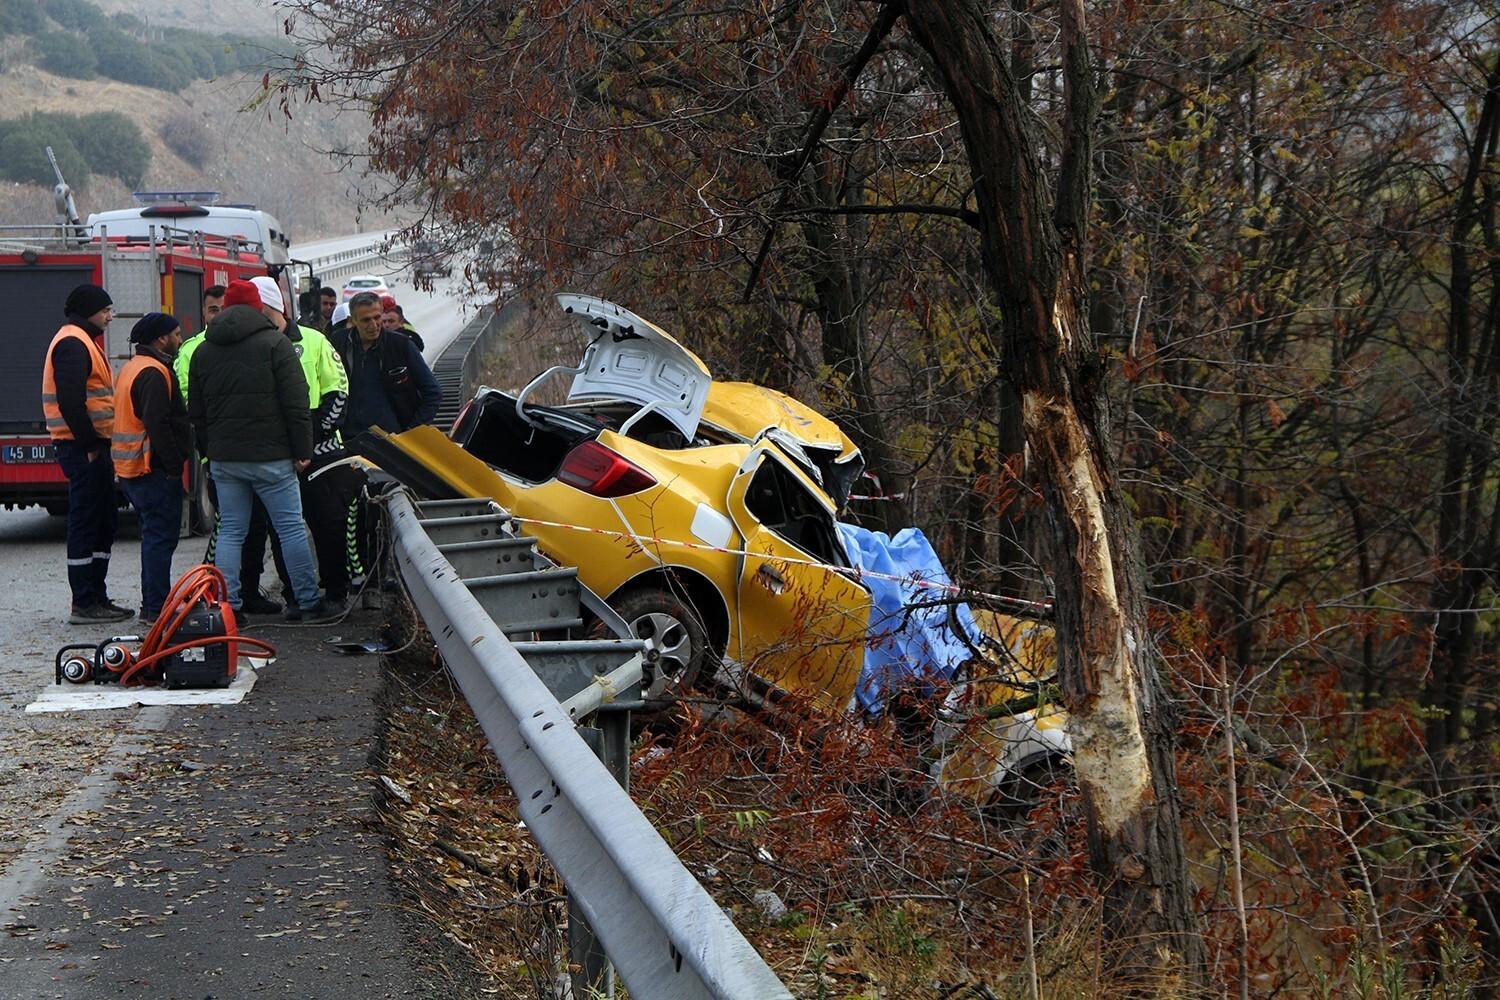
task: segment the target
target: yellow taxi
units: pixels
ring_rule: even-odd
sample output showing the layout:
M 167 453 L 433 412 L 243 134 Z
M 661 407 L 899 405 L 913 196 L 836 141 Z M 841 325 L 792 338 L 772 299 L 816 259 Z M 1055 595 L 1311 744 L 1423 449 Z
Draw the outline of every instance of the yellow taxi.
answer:
M 561 565 L 577 567 L 580 581 L 609 602 L 638 636 L 655 641 L 663 669 L 649 694 L 657 696 L 693 686 L 707 670 L 752 698 L 794 695 L 827 712 L 852 709 L 871 628 L 872 596 L 849 559 L 836 518 L 865 465 L 858 449 L 833 421 L 786 394 L 750 383 L 716 382 L 702 360 L 657 326 L 614 303 L 585 295 L 561 294 L 556 302 L 587 344 L 578 365 L 549 368 L 516 393 L 482 387 L 457 418 L 449 438 L 430 426 L 383 438 L 385 458 L 433 476 L 456 495 L 491 498 L 517 518 L 545 554 Z M 993 783 L 1019 764 L 1011 750 L 995 751 L 993 736 L 957 727 L 947 735 L 958 755 L 951 778 L 958 783 Z M 1025 753 L 1067 753 L 1065 733 L 1027 723 Z M 532 399 L 545 382 L 571 375 L 564 403 L 544 406 Z M 1000 687 L 980 685 L 976 696 L 992 707 Z M 948 697 L 956 715 L 973 712 Z

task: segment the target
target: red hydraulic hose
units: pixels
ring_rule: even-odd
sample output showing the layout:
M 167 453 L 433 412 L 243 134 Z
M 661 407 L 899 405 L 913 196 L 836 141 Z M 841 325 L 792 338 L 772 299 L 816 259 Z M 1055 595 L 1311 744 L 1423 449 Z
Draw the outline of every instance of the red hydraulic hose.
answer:
M 191 568 L 175 583 L 154 623 L 137 652 L 117 667 L 108 667 L 121 675 L 119 681 L 123 686 L 151 683 L 150 675 L 143 674 L 147 667 L 186 649 L 221 644 L 227 645 L 231 674 L 235 668 L 241 649 L 247 647 L 271 657 L 276 655 L 275 647 L 263 640 L 239 635 L 232 607 L 228 603 L 226 581 L 221 571 L 211 564 L 201 564 Z M 171 645 L 166 645 L 200 604 L 216 604 L 224 621 L 225 635 L 203 636 Z

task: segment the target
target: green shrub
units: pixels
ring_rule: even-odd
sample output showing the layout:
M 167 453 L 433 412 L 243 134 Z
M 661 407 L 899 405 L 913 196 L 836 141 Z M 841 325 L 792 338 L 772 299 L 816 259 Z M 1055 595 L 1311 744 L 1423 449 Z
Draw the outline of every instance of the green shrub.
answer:
M 0 36 L 16 34 L 23 35 L 33 35 L 46 29 L 46 16 L 38 0 L 3 0 L 0 4 Z
M 128 34 L 106 26 L 89 31 L 88 38 L 94 49 L 100 75 L 126 83 L 136 84 L 169 91 L 177 91 L 191 82 L 191 78 L 153 47 Z
M 216 76 L 216 69 L 212 53 L 212 45 L 206 45 L 188 41 L 177 41 L 164 44 L 163 50 L 170 53 L 170 58 L 195 79 L 208 79 Z
M 97 62 L 92 48 L 85 36 L 68 31 L 38 33 L 33 39 L 32 45 L 38 56 L 38 64 L 41 68 L 57 75 L 79 79 L 93 79 L 97 74 Z
M 194 81 L 230 72 L 260 70 L 296 51 L 284 39 L 230 34 L 216 35 L 184 28 L 168 28 L 148 42 L 139 36 L 148 26 L 139 18 L 125 13 L 107 16 L 88 0 L 43 0 L 11 0 L 0 0 L 0 33 L 33 34 L 39 66 L 57 74 L 82 79 L 99 75 L 122 82 L 177 92 Z M 48 15 L 67 31 L 44 31 Z
M 24 118 L 0 121 L 0 137 L 5 143 L 0 161 L 0 174 L 9 179 L 43 184 L 49 187 L 55 182 L 44 153 L 45 146 L 52 145 L 69 184 L 81 188 L 90 173 L 116 176 L 129 187 L 139 186 L 150 163 L 150 150 L 139 128 L 123 114 L 116 112 L 99 112 L 78 116 L 69 114 L 36 112 Z
M 86 0 L 45 0 L 45 10 L 48 16 L 66 28 L 78 31 L 86 31 L 104 20 L 104 14 L 96 5 Z
M 71 140 L 65 135 L 59 135 L 30 120 L 0 123 L 0 126 L 11 126 L 0 132 L 0 176 L 12 181 L 37 184 L 50 189 L 57 182 L 45 154 L 45 147 L 51 144 L 65 178 L 72 187 L 81 191 L 86 186 L 89 176 L 86 161 Z
M 92 172 L 115 176 L 131 188 L 138 188 L 150 163 L 150 149 L 138 126 L 120 112 L 97 112 L 85 115 L 71 123 L 71 137 Z

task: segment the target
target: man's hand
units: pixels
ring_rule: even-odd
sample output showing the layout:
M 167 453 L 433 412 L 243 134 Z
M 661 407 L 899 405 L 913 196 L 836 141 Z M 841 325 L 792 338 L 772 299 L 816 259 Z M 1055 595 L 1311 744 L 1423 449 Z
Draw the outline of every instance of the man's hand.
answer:
M 298 459 L 293 461 L 295 470 L 299 475 L 311 466 L 311 459 Z

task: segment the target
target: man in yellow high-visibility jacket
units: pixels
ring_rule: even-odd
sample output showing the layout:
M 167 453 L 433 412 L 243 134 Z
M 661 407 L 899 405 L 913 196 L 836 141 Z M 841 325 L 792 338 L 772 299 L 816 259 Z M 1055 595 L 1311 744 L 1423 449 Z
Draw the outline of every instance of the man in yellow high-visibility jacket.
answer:
M 183 341 L 172 362 L 178 385 L 185 398 L 188 391 L 188 379 L 191 356 L 204 341 L 208 323 L 222 311 L 226 288 L 222 285 L 211 285 L 203 291 L 202 300 L 204 329 Z

